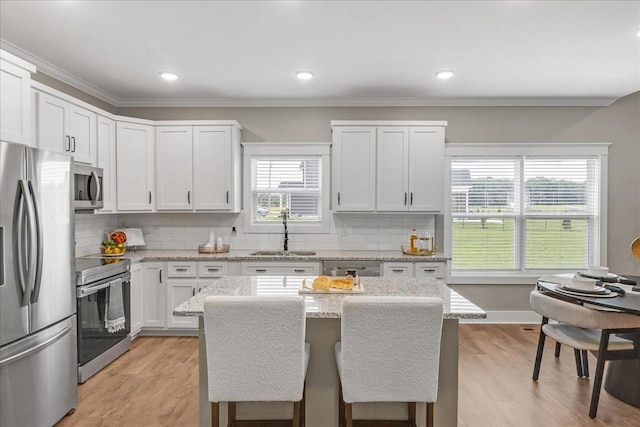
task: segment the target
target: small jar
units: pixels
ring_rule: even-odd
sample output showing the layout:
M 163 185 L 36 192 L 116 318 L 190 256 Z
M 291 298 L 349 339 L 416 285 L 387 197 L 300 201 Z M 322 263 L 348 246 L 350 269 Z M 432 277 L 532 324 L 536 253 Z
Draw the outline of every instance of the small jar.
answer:
M 218 237 L 215 244 L 215 249 L 221 250 L 222 248 L 223 250 L 223 241 L 221 237 Z

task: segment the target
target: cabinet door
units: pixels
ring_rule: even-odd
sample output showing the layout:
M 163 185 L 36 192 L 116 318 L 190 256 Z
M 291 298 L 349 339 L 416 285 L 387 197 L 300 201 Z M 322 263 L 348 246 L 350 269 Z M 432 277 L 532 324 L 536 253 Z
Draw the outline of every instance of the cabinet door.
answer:
M 410 211 L 442 212 L 444 201 L 443 191 L 444 179 L 444 127 L 411 127 L 409 137 L 409 175 Z
M 166 305 L 166 291 L 164 282 L 165 278 L 164 271 L 164 263 L 143 263 L 144 275 L 144 300 L 143 304 L 144 308 L 143 327 L 163 328 L 167 325 L 165 323 Z
M 116 128 L 115 121 L 98 115 L 97 122 L 97 166 L 103 169 L 103 208 L 98 212 L 110 212 L 115 211 L 115 175 L 116 169 L 115 154 L 116 150 L 115 143 Z
M 378 127 L 377 132 L 377 201 L 376 205 L 378 211 L 407 211 L 410 201 L 408 187 L 409 135 L 409 127 Z
M 116 137 L 116 192 L 117 210 L 122 211 L 152 211 L 155 202 L 154 197 L 155 160 L 154 151 L 154 130 L 152 126 L 118 122 Z
M 30 137 L 31 115 L 31 100 L 30 91 L 31 81 L 30 72 L 22 68 L 3 60 L 0 60 L 0 139 L 6 141 L 28 145 L 33 144 Z
M 67 154 L 71 154 L 71 137 L 67 133 L 69 117 L 68 118 L 69 111 L 67 102 L 38 91 L 37 96 L 37 146 L 41 149 Z
M 415 278 L 427 277 L 440 278 L 444 278 L 446 271 L 446 266 L 444 263 L 436 262 L 420 262 L 415 265 Z
M 156 210 L 191 210 L 193 194 L 192 189 L 193 160 L 192 151 L 192 126 L 162 126 L 156 128 L 156 164 L 157 178 L 156 182 L 157 194 Z
M 71 145 L 70 152 L 75 161 L 95 165 L 96 163 L 96 137 L 96 123 L 97 115 L 89 110 L 70 104 L 69 105 L 69 123 L 68 134 L 71 140 L 70 143 Z
M 173 316 L 173 310 L 178 306 L 186 301 L 190 298 L 195 295 L 198 285 L 195 280 L 168 280 L 167 285 L 167 328 L 197 329 L 198 325 L 198 317 L 193 317 Z
M 413 263 L 389 263 L 385 262 L 383 265 L 383 277 L 414 277 L 414 267 Z
M 239 189 L 234 188 L 234 177 L 235 169 L 239 169 L 239 156 L 235 156 L 233 151 L 235 142 L 232 137 L 232 129 L 228 126 L 195 126 L 194 130 L 193 149 L 193 169 L 194 209 L 199 210 L 220 210 L 237 212 L 237 208 L 234 204 L 235 194 Z
M 333 130 L 332 159 L 332 172 L 333 180 L 332 203 L 333 211 L 371 211 L 375 210 L 376 138 L 376 127 L 336 126 Z
M 130 311 L 131 331 L 131 335 L 134 336 L 138 334 L 142 328 L 143 314 L 143 276 L 142 265 L 139 263 L 135 263 L 131 265 L 130 296 Z

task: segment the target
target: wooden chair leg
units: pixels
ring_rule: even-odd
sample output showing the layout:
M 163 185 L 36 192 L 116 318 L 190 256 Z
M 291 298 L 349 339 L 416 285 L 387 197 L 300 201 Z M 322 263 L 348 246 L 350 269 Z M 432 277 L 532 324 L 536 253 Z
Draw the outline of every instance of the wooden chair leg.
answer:
M 236 422 L 236 402 L 227 402 L 227 417 L 228 421 L 227 423 L 227 427 L 234 427 Z
M 426 426 L 429 427 L 434 427 L 434 403 L 432 402 L 427 402 L 426 405 Z
M 574 349 L 574 353 L 576 366 L 577 375 L 578 377 L 582 377 L 583 376 L 583 372 L 581 355 L 580 350 L 576 349 Z
M 589 370 L 588 357 L 588 353 L 586 350 L 582 350 L 581 352 L 582 358 L 581 356 L 582 364 L 582 372 L 584 377 L 587 378 L 589 377 Z
M 602 330 L 602 333 L 599 348 L 595 375 L 592 392 L 589 414 L 590 419 L 596 417 L 604 370 L 604 367 L 607 356 L 609 337 L 610 333 L 606 330 Z
M 303 393 L 301 402 L 300 415 L 300 423 L 301 427 L 305 427 L 306 419 L 306 402 L 305 398 L 306 392 L 306 381 L 303 385 Z
M 341 382 L 339 382 L 339 427 L 344 427 L 345 425 L 345 402 L 344 402 L 342 389 Z
M 293 418 L 292 423 L 293 427 L 300 427 L 300 411 L 301 401 L 295 401 L 293 404 Z
M 352 403 L 345 403 L 345 427 L 353 427 L 352 410 Z
M 416 422 L 416 402 L 408 402 L 408 420 L 411 427 L 417 427 Z
M 554 354 L 557 359 L 560 355 L 561 348 L 561 344 L 558 342 L 556 342 L 555 347 L 555 354 Z
M 210 402 L 211 408 L 211 427 L 219 427 L 219 402 Z
M 540 332 L 539 337 L 537 352 L 535 361 L 533 375 L 532 377 L 534 381 L 538 380 L 540 368 L 544 347 L 545 339 L 546 337 L 542 329 L 542 326 L 548 323 L 549 319 L 543 316 L 542 320 Z

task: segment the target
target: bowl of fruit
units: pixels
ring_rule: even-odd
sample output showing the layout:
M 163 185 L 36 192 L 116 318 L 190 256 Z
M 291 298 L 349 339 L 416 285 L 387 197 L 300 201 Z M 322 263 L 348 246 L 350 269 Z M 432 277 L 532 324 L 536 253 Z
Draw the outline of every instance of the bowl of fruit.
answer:
M 116 231 L 109 234 L 108 240 L 102 242 L 101 248 L 101 252 L 104 256 L 115 257 L 123 255 L 127 249 L 125 244 L 126 240 L 126 234 L 120 231 Z

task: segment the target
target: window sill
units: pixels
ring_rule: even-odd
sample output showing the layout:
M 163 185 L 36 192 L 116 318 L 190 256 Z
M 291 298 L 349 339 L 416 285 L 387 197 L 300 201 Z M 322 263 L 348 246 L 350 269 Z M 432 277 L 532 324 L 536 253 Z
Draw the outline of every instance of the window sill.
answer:
M 506 273 L 505 274 L 491 273 L 469 272 L 465 274 L 458 273 L 456 274 L 450 274 L 447 281 L 447 284 L 457 284 L 461 285 L 465 284 L 504 285 L 527 285 L 534 286 L 536 283 L 538 278 L 549 275 L 565 273 L 575 273 L 576 269 L 569 271 L 543 271 L 536 273 L 510 274 Z

